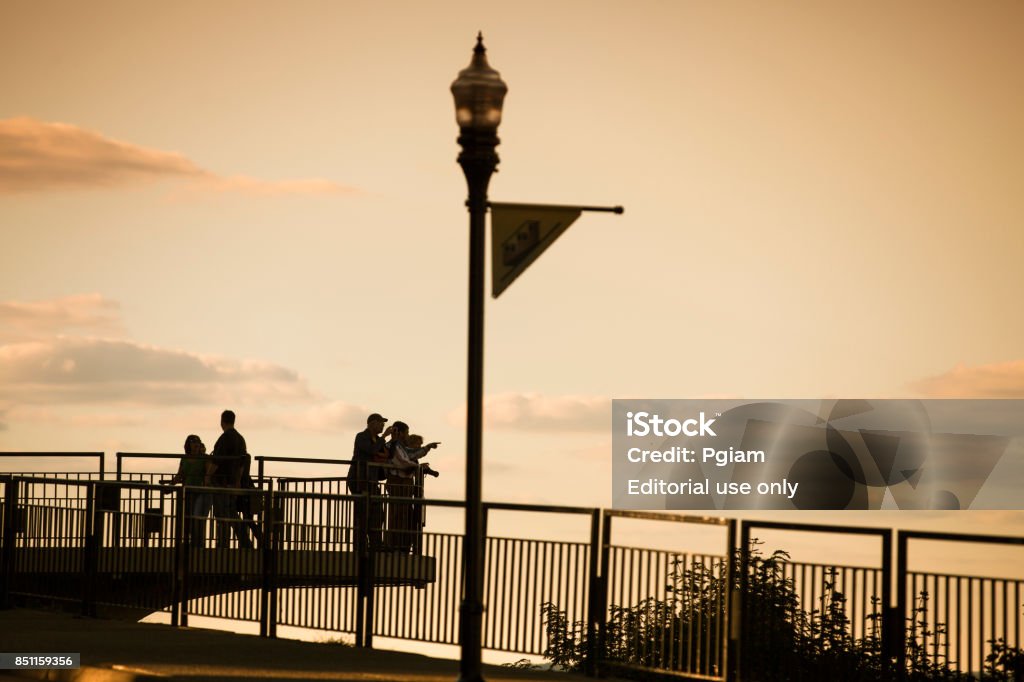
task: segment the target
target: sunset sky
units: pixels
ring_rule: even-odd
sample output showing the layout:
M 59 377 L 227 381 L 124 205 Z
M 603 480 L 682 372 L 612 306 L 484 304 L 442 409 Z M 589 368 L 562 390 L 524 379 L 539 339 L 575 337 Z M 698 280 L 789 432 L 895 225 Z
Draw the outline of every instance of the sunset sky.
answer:
M 1017 2 L 791 3 L 725 2 L 301 2 L 5 2 L 0 9 L 0 450 L 178 452 L 190 431 L 213 443 L 221 409 L 233 408 L 253 455 L 347 458 L 369 411 L 405 421 L 429 440 L 441 440 L 431 496 L 455 499 L 463 494 L 468 234 L 450 83 L 469 62 L 476 32 L 482 29 L 490 61 L 509 85 L 492 200 L 626 206 L 625 215 L 586 214 L 487 311 L 484 499 L 603 506 L 611 504 L 611 398 L 1024 397 L 1024 88 L 1024 5 Z M 828 516 L 835 520 L 1021 533 L 1024 513 Z

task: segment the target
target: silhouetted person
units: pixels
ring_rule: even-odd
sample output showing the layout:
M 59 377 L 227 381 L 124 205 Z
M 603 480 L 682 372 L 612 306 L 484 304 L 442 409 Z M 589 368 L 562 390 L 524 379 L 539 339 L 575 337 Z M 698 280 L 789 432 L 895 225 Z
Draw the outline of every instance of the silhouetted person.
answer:
M 353 495 L 361 495 L 368 491 L 372 495 L 380 495 L 379 481 L 386 479 L 386 470 L 382 467 L 373 464 L 382 465 L 388 461 L 388 453 L 385 438 L 391 431 L 390 427 L 384 431 L 384 425 L 387 420 L 378 413 L 373 413 L 367 419 L 367 428 L 355 436 L 353 454 L 347 477 L 347 488 Z M 357 548 L 366 540 L 372 548 L 382 547 L 383 506 L 380 500 L 370 500 L 368 510 L 364 499 L 358 498 L 355 504 L 354 528 Z M 369 528 L 364 526 L 368 514 Z
M 212 455 L 214 467 L 211 476 L 211 485 L 215 487 L 239 489 L 244 460 L 247 455 L 247 448 L 245 440 L 235 428 L 235 413 L 226 409 L 221 416 L 221 427 L 223 432 L 216 442 Z M 240 547 L 251 548 L 252 544 L 247 534 L 241 528 L 235 499 L 237 496 L 230 493 L 219 493 L 214 496 L 214 514 L 217 520 L 216 547 L 221 548 L 229 546 L 229 533 L 235 533 Z
M 237 510 L 242 518 L 241 532 L 247 535 L 250 530 L 254 539 L 262 544 L 263 536 L 259 525 L 255 520 L 255 514 L 261 509 L 260 504 L 262 498 L 256 493 L 258 489 L 250 474 L 251 462 L 251 456 L 247 453 L 243 459 L 240 481 L 240 489 L 249 494 L 240 494 L 237 499 Z
M 424 440 L 422 436 L 415 434 L 411 434 L 408 436 L 407 443 L 409 448 L 416 449 L 423 447 Z M 436 470 L 432 469 L 429 463 L 419 463 L 419 467 L 422 473 L 437 478 L 440 474 Z M 435 447 L 439 446 L 441 442 L 435 442 L 427 445 Z
M 420 466 L 417 461 L 439 445 L 436 441 L 422 447 L 422 438 L 417 435 L 418 442 L 410 435 L 408 425 L 397 420 L 392 427 L 392 439 L 389 443 L 390 463 L 391 468 L 388 472 L 386 488 L 389 498 L 411 498 L 417 497 L 416 474 Z M 388 523 L 387 544 L 390 549 L 404 553 L 409 552 L 415 545 L 415 532 L 419 530 L 417 506 L 409 501 L 393 501 L 389 499 L 387 510 Z M 428 466 L 426 470 L 436 475 Z
M 208 485 L 208 470 L 212 470 L 212 462 L 195 459 L 206 454 L 206 446 L 198 435 L 192 434 L 186 437 L 184 445 L 184 454 L 189 457 L 181 459 L 177 473 L 171 479 L 171 483 L 179 483 L 186 487 L 199 487 Z M 205 543 L 206 520 L 213 506 L 213 495 L 186 489 L 185 500 L 186 513 L 191 517 L 191 544 L 195 547 L 203 547 Z

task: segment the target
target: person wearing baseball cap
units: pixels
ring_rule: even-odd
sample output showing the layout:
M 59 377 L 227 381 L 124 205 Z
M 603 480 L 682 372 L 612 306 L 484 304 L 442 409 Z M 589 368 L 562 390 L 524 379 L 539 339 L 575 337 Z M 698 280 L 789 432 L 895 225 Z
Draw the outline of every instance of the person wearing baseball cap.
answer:
M 387 462 L 388 452 L 385 440 L 392 428 L 384 429 L 384 425 L 388 420 L 377 412 L 368 415 L 366 429 L 358 433 L 355 438 L 352 458 L 347 477 L 347 488 L 352 494 L 361 495 L 368 491 L 373 495 L 381 494 L 377 482 L 386 479 L 386 470 L 381 467 L 374 467 L 374 463 L 382 464 Z M 368 541 L 372 547 L 381 547 L 382 541 L 383 506 L 379 500 L 369 500 L 369 529 L 361 528 L 364 513 L 362 506 L 366 501 L 361 498 L 356 500 L 355 511 L 356 537 L 357 542 Z

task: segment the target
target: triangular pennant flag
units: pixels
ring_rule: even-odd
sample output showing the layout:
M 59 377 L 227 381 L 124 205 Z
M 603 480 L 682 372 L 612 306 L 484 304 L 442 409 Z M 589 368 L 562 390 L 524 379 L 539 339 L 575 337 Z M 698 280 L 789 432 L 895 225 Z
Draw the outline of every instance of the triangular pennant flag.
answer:
M 491 202 L 492 244 L 492 295 L 495 299 L 566 230 L 579 216 L 584 207 L 525 204 L 498 203 Z

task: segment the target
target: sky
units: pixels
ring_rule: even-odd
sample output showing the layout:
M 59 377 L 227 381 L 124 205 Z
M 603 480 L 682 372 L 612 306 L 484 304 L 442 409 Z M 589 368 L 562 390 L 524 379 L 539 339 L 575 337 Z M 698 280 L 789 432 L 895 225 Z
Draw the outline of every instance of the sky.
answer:
M 612 398 L 1024 397 L 1024 318 L 1019 311 L 1024 209 L 1024 5 L 1010 1 L 873 3 L 527 2 L 59 3 L 4 1 L 0 12 L 0 451 L 180 452 L 186 433 L 216 439 L 221 409 L 233 408 L 253 455 L 346 459 L 368 413 L 376 411 L 443 445 L 430 459 L 441 472 L 428 494 L 455 499 L 463 495 L 468 227 L 450 83 L 469 62 L 476 33 L 482 29 L 490 61 L 508 84 L 493 201 L 626 206 L 625 215 L 586 214 L 486 311 L 484 499 L 607 507 L 610 503 Z M 1014 513 L 787 515 L 794 519 L 1021 534 L 1024 514 Z M 291 467 L 281 473 L 325 474 L 325 467 Z

